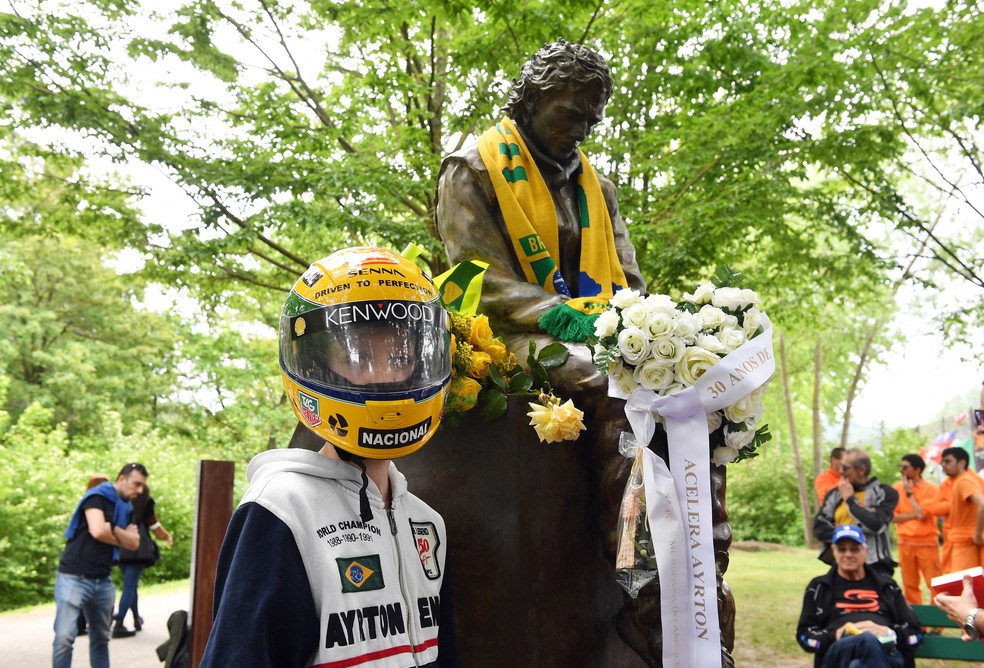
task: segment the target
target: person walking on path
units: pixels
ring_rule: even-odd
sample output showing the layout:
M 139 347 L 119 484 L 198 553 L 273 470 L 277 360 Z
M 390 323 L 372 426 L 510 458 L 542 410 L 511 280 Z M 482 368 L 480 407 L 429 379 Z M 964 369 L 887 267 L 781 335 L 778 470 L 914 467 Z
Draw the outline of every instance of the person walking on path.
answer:
M 899 559 L 905 597 L 910 605 L 923 604 L 920 586 L 920 574 L 928 588 L 932 579 L 942 573 L 939 546 L 939 532 L 935 516 L 925 511 L 922 504 L 931 502 L 938 494 L 937 487 L 921 477 L 925 467 L 925 461 L 917 454 L 904 455 L 900 464 L 901 481 L 893 485 L 899 496 L 899 502 L 895 509 L 893 520 L 896 524 Z
M 107 482 L 109 479 L 107 475 L 100 473 L 98 473 L 91 476 L 86 486 L 86 492 L 102 482 Z M 87 624 L 84 612 L 80 612 L 77 623 L 78 629 L 78 635 L 87 635 Z
M 87 491 L 78 504 L 64 533 L 68 540 L 60 558 L 55 580 L 54 595 L 56 606 L 53 649 L 53 668 L 71 668 L 74 641 L 78 633 L 78 616 L 83 611 L 89 624 L 89 644 L 90 664 L 91 668 L 109 668 L 110 620 L 115 599 L 115 588 L 110 577 L 113 562 L 120 547 L 136 549 L 140 542 L 137 525 L 128 524 L 131 510 L 130 501 L 141 493 L 146 483 L 147 471 L 143 464 L 133 463 L 123 466 L 114 483 L 104 482 Z
M 143 621 L 138 612 L 138 591 L 139 581 L 144 569 L 156 563 L 160 557 L 159 549 L 151 536 L 151 532 L 170 547 L 174 544 L 171 535 L 163 526 L 155 514 L 155 502 L 150 493 L 149 487 L 145 487 L 143 492 L 133 501 L 132 522 L 137 525 L 140 536 L 140 544 L 137 550 L 120 549 L 119 567 L 123 577 L 122 590 L 112 632 L 112 638 L 130 637 L 142 629 Z M 127 629 L 124 624 L 125 617 L 128 611 L 132 611 L 134 630 Z

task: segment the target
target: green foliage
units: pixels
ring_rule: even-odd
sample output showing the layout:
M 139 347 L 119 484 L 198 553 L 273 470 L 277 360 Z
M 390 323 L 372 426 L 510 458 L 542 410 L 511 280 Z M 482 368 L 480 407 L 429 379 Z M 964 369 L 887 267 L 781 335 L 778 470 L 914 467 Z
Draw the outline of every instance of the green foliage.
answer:
M 740 465 L 728 467 L 727 499 L 729 518 L 735 540 L 750 540 L 795 545 L 803 545 L 803 528 L 799 505 L 795 470 L 788 456 L 771 454 L 757 457 Z

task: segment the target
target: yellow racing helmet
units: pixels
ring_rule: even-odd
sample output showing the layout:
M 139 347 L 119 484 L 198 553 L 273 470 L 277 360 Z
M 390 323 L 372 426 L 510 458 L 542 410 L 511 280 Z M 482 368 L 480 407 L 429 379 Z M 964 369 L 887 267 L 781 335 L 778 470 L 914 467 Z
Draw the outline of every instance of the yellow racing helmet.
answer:
M 440 422 L 450 380 L 450 320 L 432 280 L 416 264 L 390 250 L 366 247 L 341 250 L 315 263 L 296 282 L 282 310 L 279 329 L 280 363 L 285 389 L 297 418 L 311 431 L 343 451 L 368 459 L 401 458 L 421 448 L 432 436 Z

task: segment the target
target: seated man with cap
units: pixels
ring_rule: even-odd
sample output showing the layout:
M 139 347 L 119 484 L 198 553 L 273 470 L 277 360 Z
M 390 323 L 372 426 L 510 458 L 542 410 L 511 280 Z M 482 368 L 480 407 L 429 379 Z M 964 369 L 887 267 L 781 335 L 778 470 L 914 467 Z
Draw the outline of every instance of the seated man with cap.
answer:
M 829 572 L 811 580 L 806 590 L 796 636 L 804 650 L 815 653 L 814 668 L 830 668 L 855 665 L 870 667 L 911 668 L 915 665 L 913 653 L 922 640 L 922 631 L 917 617 L 906 601 L 900 588 L 893 579 L 866 566 L 867 548 L 865 535 L 858 525 L 838 525 L 831 536 L 835 564 Z

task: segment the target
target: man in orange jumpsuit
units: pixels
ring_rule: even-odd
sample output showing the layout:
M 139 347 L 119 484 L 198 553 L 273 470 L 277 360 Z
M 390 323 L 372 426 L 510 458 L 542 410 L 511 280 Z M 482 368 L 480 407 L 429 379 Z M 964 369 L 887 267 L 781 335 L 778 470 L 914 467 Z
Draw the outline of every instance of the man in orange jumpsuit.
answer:
M 949 544 L 949 555 L 950 563 L 945 567 L 948 572 L 961 570 L 984 565 L 984 481 L 972 470 L 968 470 L 969 458 L 967 451 L 960 447 L 945 448 L 942 454 L 941 464 L 944 471 L 952 481 L 950 496 L 949 530 L 944 536 L 944 552 Z
M 843 472 L 842 459 L 846 449 L 840 447 L 836 447 L 831 451 L 830 458 L 830 464 L 827 470 L 817 476 L 814 481 L 814 485 L 817 497 L 818 504 L 822 504 L 824 498 L 828 491 L 838 486 Z
M 939 534 L 935 516 L 926 512 L 922 506 L 931 503 L 937 497 L 938 491 L 936 486 L 921 477 L 926 464 L 918 454 L 903 455 L 900 465 L 901 481 L 892 485 L 899 493 L 899 502 L 894 511 L 893 520 L 896 524 L 901 572 L 905 599 L 911 605 L 923 604 L 920 586 L 920 574 L 928 588 L 932 578 L 942 574 L 939 549 Z

